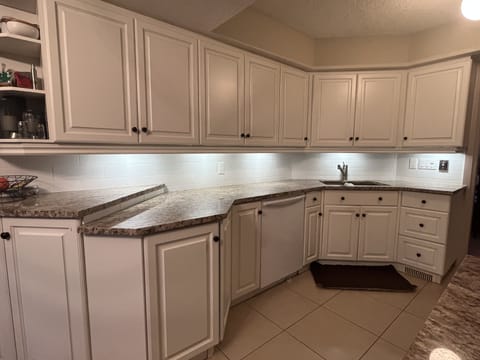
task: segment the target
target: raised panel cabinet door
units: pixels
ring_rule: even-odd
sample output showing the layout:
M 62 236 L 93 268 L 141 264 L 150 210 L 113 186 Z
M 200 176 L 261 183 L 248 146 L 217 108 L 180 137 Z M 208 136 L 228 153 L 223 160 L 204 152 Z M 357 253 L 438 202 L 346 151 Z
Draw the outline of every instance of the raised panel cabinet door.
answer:
M 322 209 L 321 206 L 316 206 L 314 207 L 309 207 L 305 209 L 305 221 L 304 244 L 304 257 L 303 264 L 306 265 L 318 259 L 320 250 L 321 242 L 322 219 L 323 219 Z
M 231 213 L 229 213 L 226 219 L 222 220 L 221 227 L 220 252 L 220 282 L 221 292 L 220 302 L 221 316 L 220 341 L 223 340 L 228 318 L 232 297 L 231 281 L 232 269 L 232 232 Z
M 409 72 L 404 130 L 403 146 L 452 146 L 459 147 L 463 145 L 471 66 L 471 58 L 422 67 Z
M 361 215 L 359 235 L 358 256 L 358 260 L 375 261 L 393 261 L 395 258 L 396 236 L 397 220 L 397 207 L 363 207 L 361 210 Z
M 292 146 L 303 147 L 307 145 L 308 141 L 309 104 L 310 84 L 308 74 L 300 70 L 281 65 L 280 102 L 280 125 L 279 144 L 285 146 Z
M 136 21 L 137 60 L 140 110 L 140 143 L 151 144 L 181 144 L 192 145 L 199 144 L 198 87 L 198 52 L 197 39 L 192 34 L 162 23 L 142 18 Z
M 325 147 L 334 146 L 350 146 L 353 144 L 355 103 L 356 87 L 356 74 L 316 74 L 313 78 L 313 101 L 312 118 L 311 145 Z
M 261 218 L 258 213 L 261 208 L 261 202 L 250 203 L 234 206 L 232 216 L 232 301 L 251 292 L 260 288 L 261 230 Z
M 151 236 L 144 239 L 147 293 L 147 326 L 149 333 L 149 359 L 189 359 L 213 347 L 218 343 L 219 335 L 219 297 L 220 293 L 219 282 L 219 223 L 214 223 Z
M 399 123 L 401 116 L 401 105 L 404 100 L 403 92 L 404 72 L 397 72 L 386 71 L 382 72 L 358 74 L 358 82 L 357 97 L 356 101 L 354 146 L 383 147 L 391 147 L 396 146 Z
M 262 146 L 278 144 L 280 99 L 280 65 L 272 61 L 263 58 L 252 56 L 246 56 L 246 76 L 245 89 L 246 97 L 245 101 L 246 115 L 246 124 L 245 128 L 247 145 L 255 145 Z
M 137 126 L 137 105 L 134 36 L 134 19 L 131 13 L 117 7 L 100 2 L 91 2 L 76 0 L 40 0 L 39 11 L 43 20 L 49 51 L 43 50 L 47 60 L 46 71 L 50 76 L 46 83 L 46 89 L 50 96 L 47 100 L 47 109 L 50 120 L 54 119 L 55 135 L 57 142 L 105 143 L 138 143 L 138 134 L 131 130 Z
M 244 80 L 244 55 L 242 51 L 210 41 L 200 41 L 199 51 L 200 55 L 200 80 L 199 84 L 200 90 L 200 109 L 201 143 L 205 145 L 240 145 L 244 144 L 245 127 Z
M 10 240 L 0 239 L 0 360 L 16 360 L 17 356 L 16 352 L 13 322 L 13 318 L 9 285 L 7 275 L 7 267 L 5 253 L 5 242 Z M 3 233 L 1 218 L 0 220 L 0 229 Z
M 77 231 L 79 223 L 74 221 L 23 219 L 3 219 L 4 230 L 10 234 L 10 240 L 5 242 L 8 276 L 11 295 L 17 352 L 18 359 L 27 360 L 43 359 L 58 360 L 90 359 L 89 338 L 84 275 L 81 237 Z
M 323 235 L 322 240 L 322 252 L 321 259 L 344 260 L 357 260 L 358 234 L 360 216 L 360 208 L 348 206 L 325 206 L 325 218 Z

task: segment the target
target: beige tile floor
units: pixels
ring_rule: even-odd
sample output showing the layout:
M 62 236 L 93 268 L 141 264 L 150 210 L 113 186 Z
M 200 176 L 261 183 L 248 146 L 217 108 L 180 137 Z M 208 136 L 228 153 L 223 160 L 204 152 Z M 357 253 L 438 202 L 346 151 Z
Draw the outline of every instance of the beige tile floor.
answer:
M 393 360 L 402 359 L 428 315 L 442 293 L 444 286 L 406 276 L 410 281 L 418 286 L 414 293 L 395 293 L 360 291 L 343 291 L 320 289 L 315 284 L 309 271 L 294 278 L 232 308 L 224 339 L 215 352 L 213 360 L 347 360 Z

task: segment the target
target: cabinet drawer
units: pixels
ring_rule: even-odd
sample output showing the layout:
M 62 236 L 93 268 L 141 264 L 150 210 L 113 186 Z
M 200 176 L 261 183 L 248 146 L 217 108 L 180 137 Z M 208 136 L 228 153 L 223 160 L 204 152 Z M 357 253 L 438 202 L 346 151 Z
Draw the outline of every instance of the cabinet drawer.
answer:
M 446 213 L 415 209 L 402 207 L 401 211 L 400 228 L 400 234 L 434 242 L 441 244 L 446 244 L 448 224 L 448 214 Z
M 357 205 L 366 206 L 371 205 L 390 206 L 394 206 L 398 205 L 398 192 L 392 191 L 336 191 L 326 191 L 324 201 L 325 205 Z
M 443 195 L 423 193 L 407 192 L 402 192 L 402 206 L 417 208 L 421 209 L 439 211 L 448 212 L 450 207 L 450 195 Z
M 307 207 L 321 205 L 322 195 L 323 194 L 319 191 L 313 191 L 306 194 L 305 205 Z
M 407 237 L 399 236 L 398 256 L 397 261 L 403 264 L 410 265 L 420 269 L 423 269 L 438 274 L 443 275 L 444 271 L 445 257 L 445 246 L 428 242 Z

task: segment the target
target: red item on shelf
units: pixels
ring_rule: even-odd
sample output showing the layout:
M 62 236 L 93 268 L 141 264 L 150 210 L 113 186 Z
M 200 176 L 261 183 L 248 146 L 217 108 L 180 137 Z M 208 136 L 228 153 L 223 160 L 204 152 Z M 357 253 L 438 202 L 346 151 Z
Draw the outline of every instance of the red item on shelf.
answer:
M 18 72 L 13 73 L 14 81 L 15 86 L 23 88 L 28 88 L 32 89 L 33 88 L 33 84 L 31 79 L 29 77 Z

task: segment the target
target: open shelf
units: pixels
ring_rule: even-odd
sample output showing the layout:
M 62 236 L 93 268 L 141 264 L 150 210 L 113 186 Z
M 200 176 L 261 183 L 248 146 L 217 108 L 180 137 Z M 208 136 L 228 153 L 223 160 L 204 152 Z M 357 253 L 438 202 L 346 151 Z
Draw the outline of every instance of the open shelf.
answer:
M 45 91 L 43 90 L 38 90 L 26 88 L 14 87 L 0 87 L 0 96 L 8 96 L 8 95 L 12 96 L 33 97 L 44 97 L 45 95 Z
M 0 33 L 0 54 L 7 54 L 24 57 L 37 60 L 40 60 L 41 52 L 41 42 L 42 41 L 22 36 L 6 33 Z

